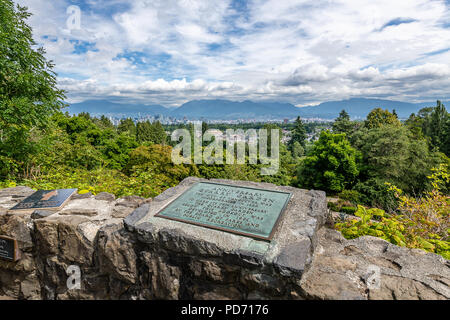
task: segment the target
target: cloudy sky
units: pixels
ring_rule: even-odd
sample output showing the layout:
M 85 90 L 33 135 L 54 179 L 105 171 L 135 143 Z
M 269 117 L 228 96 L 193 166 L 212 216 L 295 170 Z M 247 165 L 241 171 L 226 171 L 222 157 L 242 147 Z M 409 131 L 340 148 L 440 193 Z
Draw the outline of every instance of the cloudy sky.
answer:
M 450 99 L 450 0 L 344 0 L 338 1 L 264 0 L 203 0 L 15 0 L 22 5 L 26 5 L 34 15 L 29 21 L 34 31 L 35 40 L 47 50 L 47 57 L 55 62 L 60 87 L 67 90 L 69 103 L 91 99 L 104 99 L 176 106 L 193 99 L 267 100 L 289 102 L 299 106 L 354 97 L 380 98 L 414 102 Z

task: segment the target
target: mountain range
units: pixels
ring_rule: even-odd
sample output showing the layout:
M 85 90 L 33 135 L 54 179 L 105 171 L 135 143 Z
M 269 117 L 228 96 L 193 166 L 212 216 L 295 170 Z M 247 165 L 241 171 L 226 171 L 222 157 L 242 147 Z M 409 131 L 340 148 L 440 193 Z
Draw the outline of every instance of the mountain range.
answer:
M 129 117 L 151 115 L 161 115 L 176 118 L 186 118 L 192 120 L 202 119 L 217 120 L 246 120 L 250 119 L 261 120 L 292 118 L 299 116 L 303 118 L 315 118 L 332 119 L 336 118 L 341 110 L 345 109 L 352 118 L 365 118 L 372 109 L 378 107 L 392 111 L 394 108 L 400 118 L 405 118 L 426 106 L 435 106 L 437 102 L 412 103 L 388 100 L 356 98 L 346 100 L 325 102 L 315 106 L 297 107 L 289 103 L 271 102 L 255 102 L 247 100 L 240 102 L 225 100 L 194 100 L 186 103 L 177 108 L 169 108 L 159 105 L 127 104 L 113 102 L 106 100 L 89 100 L 79 103 L 70 104 L 68 111 L 72 114 L 77 114 L 83 112 L 88 112 L 94 115 L 104 114 L 114 116 Z M 450 102 L 442 102 L 449 107 Z

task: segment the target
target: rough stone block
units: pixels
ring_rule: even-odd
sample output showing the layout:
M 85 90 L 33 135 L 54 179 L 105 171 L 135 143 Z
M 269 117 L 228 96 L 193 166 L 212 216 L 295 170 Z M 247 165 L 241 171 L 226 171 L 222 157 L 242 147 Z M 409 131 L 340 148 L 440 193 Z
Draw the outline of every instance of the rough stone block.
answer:
M 308 298 L 321 299 L 396 299 L 443 300 L 450 299 L 450 270 L 445 259 L 438 255 L 419 250 L 399 247 L 379 238 L 366 236 L 351 240 L 347 240 L 337 231 L 325 228 L 318 232 L 320 244 L 314 255 L 314 259 L 309 269 L 302 278 L 300 285 Z
M 41 219 L 52 215 L 56 213 L 55 211 L 45 210 L 36 210 L 31 214 L 31 218 L 36 220 L 37 219 Z
M 100 229 L 98 237 L 97 249 L 97 253 L 99 260 L 100 271 L 104 274 L 108 274 L 116 278 L 125 282 L 134 284 L 137 279 L 137 258 L 135 253 L 133 240 L 123 232 L 123 227 L 122 223 L 117 225 L 109 225 Z
M 60 215 L 71 215 L 90 216 L 88 217 L 96 216 L 98 213 L 99 212 L 95 209 L 90 209 L 78 208 L 76 209 L 69 209 L 62 211 L 59 212 Z
M 115 195 L 110 193 L 104 192 L 99 192 L 95 197 L 96 200 L 102 200 L 110 202 L 115 200 Z
M 157 217 L 154 215 L 189 188 L 195 183 L 208 180 L 190 177 L 186 179 L 176 187 L 167 190 L 158 196 L 150 203 L 140 207 L 123 221 L 128 229 L 135 232 L 140 240 L 147 242 L 158 241 L 156 245 L 166 250 L 192 256 L 212 256 L 223 257 L 230 262 L 247 267 L 262 267 L 270 264 L 284 274 L 289 275 L 293 272 L 300 275 L 310 263 L 316 242 L 316 232 L 325 222 L 327 218 L 326 200 L 325 193 L 278 186 L 272 184 L 226 180 L 209 180 L 214 182 L 246 187 L 252 187 L 277 191 L 291 192 L 292 196 L 279 223 L 273 238 L 271 242 L 254 239 L 236 234 Z

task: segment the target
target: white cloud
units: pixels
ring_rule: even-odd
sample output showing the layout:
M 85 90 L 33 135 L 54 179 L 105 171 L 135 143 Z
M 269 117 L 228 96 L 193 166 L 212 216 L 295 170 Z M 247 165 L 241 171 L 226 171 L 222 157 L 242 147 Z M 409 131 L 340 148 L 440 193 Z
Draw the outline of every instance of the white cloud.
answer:
M 338 1 L 274 0 L 254 0 L 237 6 L 230 0 L 203 1 L 189 0 L 91 0 L 77 1 L 17 0 L 28 6 L 34 15 L 30 20 L 36 40 L 45 46 L 48 55 L 56 64 L 60 86 L 68 91 L 69 100 L 76 101 L 89 98 L 114 97 L 127 98 L 143 102 L 177 105 L 188 100 L 215 97 L 230 99 L 267 99 L 285 101 L 298 105 L 327 100 L 333 100 L 357 96 L 384 97 L 401 100 L 448 99 L 450 91 L 450 51 L 444 51 L 450 46 L 449 5 L 443 0 L 342 0 Z M 67 6 L 79 3 L 81 10 L 81 30 L 66 30 Z

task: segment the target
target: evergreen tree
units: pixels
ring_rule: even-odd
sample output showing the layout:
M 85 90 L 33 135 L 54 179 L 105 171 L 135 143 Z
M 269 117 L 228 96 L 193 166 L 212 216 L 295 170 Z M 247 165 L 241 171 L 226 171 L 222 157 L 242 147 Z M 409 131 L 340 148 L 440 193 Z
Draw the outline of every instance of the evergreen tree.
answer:
M 143 122 L 138 122 L 136 128 L 136 138 L 139 143 L 152 141 L 152 134 L 153 132 L 151 123 L 148 120 Z
M 423 119 L 419 116 L 414 113 L 413 112 L 405 122 L 406 127 L 410 130 L 417 139 L 419 139 L 423 138 Z
M 398 114 L 397 114 L 395 109 L 393 109 L 393 113 L 392 111 L 393 116 L 397 118 L 398 120 Z
M 351 132 L 354 126 L 353 122 L 350 119 L 350 117 L 348 113 L 344 110 L 342 110 L 339 115 L 334 122 L 332 128 L 333 129 L 333 133 L 344 133 L 348 136 Z
M 292 149 L 292 155 L 294 158 L 298 158 L 303 156 L 305 154 L 305 150 L 304 149 L 300 144 L 301 143 L 297 142 L 298 141 L 294 142 Z
M 164 129 L 160 122 L 158 121 L 151 123 L 148 120 L 144 122 L 139 122 L 137 125 L 137 141 L 141 143 L 144 142 L 148 142 L 156 144 L 165 144 L 166 140 L 166 134 Z
M 292 152 L 294 144 L 296 142 L 297 142 L 304 148 L 306 144 L 306 139 L 307 137 L 306 130 L 303 123 L 302 119 L 298 116 L 295 122 L 295 125 L 292 131 L 291 135 L 291 139 L 289 142 L 289 148 Z
M 103 114 L 99 120 L 99 125 L 103 128 L 114 128 L 114 126 L 110 119 L 108 118 L 104 115 Z
M 272 148 L 272 130 L 279 130 L 278 135 L 279 143 L 278 141 L 279 146 L 281 145 L 280 140 L 281 142 L 282 135 L 282 131 L 280 127 L 276 124 L 271 123 L 267 123 L 263 125 L 262 129 L 268 130 L 267 131 L 267 145 L 268 155 L 269 155 L 273 156 L 271 152 Z
M 443 133 L 443 137 L 441 141 L 441 146 L 440 151 L 444 153 L 448 156 L 450 157 L 450 115 L 448 112 L 447 115 L 444 127 Z
M 415 134 L 419 134 L 418 137 L 425 136 L 428 140 L 431 148 L 439 148 L 439 150 L 449 156 L 449 133 L 448 124 L 450 116 L 443 104 L 438 99 L 436 107 L 427 107 L 420 110 L 417 115 L 412 114 L 406 122 L 409 129 Z
M 165 145 L 167 137 L 167 136 L 164 129 L 162 125 L 159 121 L 157 121 L 152 124 L 151 129 L 152 133 L 151 134 L 150 141 L 156 144 L 161 144 Z
M 432 113 L 430 118 L 430 122 L 426 130 L 427 135 L 430 137 L 432 145 L 437 147 L 442 148 L 443 146 L 442 142 L 444 141 L 444 131 L 448 114 L 446 110 L 444 105 L 438 99 L 437 104 Z
M 129 133 L 131 136 L 135 136 L 136 134 L 136 126 L 131 118 L 126 118 L 128 119 L 121 119 L 117 129 L 119 134 L 125 132 Z
M 205 133 L 208 129 L 208 124 L 206 122 L 202 121 L 202 135 L 206 134 Z

